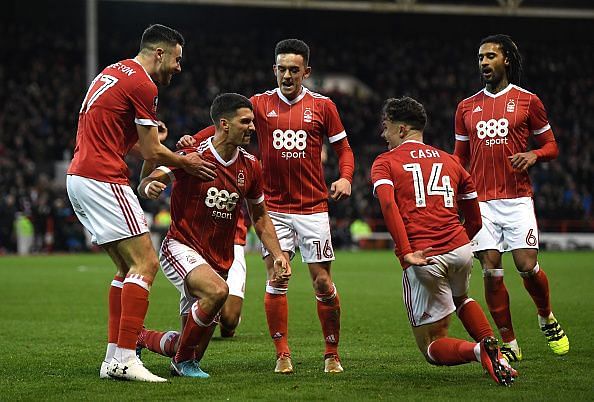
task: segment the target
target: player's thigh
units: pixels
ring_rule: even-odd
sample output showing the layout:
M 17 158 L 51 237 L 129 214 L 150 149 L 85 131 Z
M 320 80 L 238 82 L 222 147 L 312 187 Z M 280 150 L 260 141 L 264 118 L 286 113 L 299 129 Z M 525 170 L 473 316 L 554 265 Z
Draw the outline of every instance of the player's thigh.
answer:
M 67 178 L 67 186 L 68 194 L 76 214 L 80 221 L 92 235 L 93 242 L 100 245 L 135 236 L 148 232 L 148 227 L 144 213 L 136 196 L 130 186 L 103 182 L 70 174 Z
M 534 211 L 533 201 L 529 196 L 520 198 L 507 200 L 500 200 L 499 211 L 501 221 L 502 220 L 504 229 L 503 233 L 506 246 L 505 251 L 520 249 L 533 249 L 538 250 L 539 246 L 539 235 L 536 217 Z
M 206 260 L 195 250 L 188 246 L 174 239 L 167 237 L 164 240 L 160 249 L 159 258 L 161 268 L 165 276 L 180 292 L 184 298 L 180 303 L 180 312 L 183 314 L 189 312 L 188 304 L 191 305 L 196 297 L 191 290 L 186 284 L 186 278 L 190 272 L 199 266 L 207 264 Z
M 466 244 L 438 257 L 443 258 L 443 262 L 447 267 L 447 275 L 451 291 L 453 297 L 458 297 L 466 295 L 468 292 L 472 268 L 473 259 L 470 244 Z
M 503 229 L 500 224 L 496 206 L 492 201 L 488 201 L 484 202 L 479 202 L 480 212 L 481 210 L 482 227 L 472 240 L 471 245 L 473 252 L 479 252 L 485 250 L 494 250 L 503 251 L 504 247 L 503 242 Z
M 451 314 L 455 309 L 450 286 L 445 267 L 438 263 L 425 266 L 410 266 L 403 273 L 402 283 L 403 289 L 403 299 L 410 324 L 414 327 L 430 324 L 438 321 Z
M 293 215 L 294 219 L 294 226 L 298 237 L 299 245 L 302 257 L 302 261 L 306 263 L 320 263 L 332 261 L 335 259 L 332 243 L 328 212 L 325 212 L 306 215 Z
M 227 281 L 226 279 L 229 289 L 229 294 L 237 297 L 243 299 L 245 294 L 246 274 L 247 273 L 244 249 L 244 246 L 235 244 L 234 247 L 234 260 L 231 267 L 228 272 Z
M 295 229 L 293 226 L 293 222 L 292 215 L 278 212 L 269 211 L 268 213 L 271 219 L 282 250 L 288 254 L 291 260 L 295 253 L 297 239 Z M 262 255 L 265 259 L 270 255 L 269 251 L 262 244 L 261 249 Z
M 521 248 L 512 250 L 512 254 L 516 268 L 521 272 L 528 272 L 534 269 L 537 264 L 538 258 L 538 249 L 530 248 Z
M 185 282 L 187 287 L 190 291 L 191 295 L 199 299 L 220 300 L 225 300 L 228 295 L 228 286 L 226 282 L 209 264 L 205 263 L 198 266 L 191 270 L 186 277 Z
M 158 271 L 159 263 L 152 242 L 148 233 L 143 234 L 115 241 L 101 245 L 102 248 L 106 250 L 112 259 L 116 258 L 119 262 L 124 264 L 128 269 L 127 273 L 132 274 L 137 274 L 145 276 L 154 277 Z

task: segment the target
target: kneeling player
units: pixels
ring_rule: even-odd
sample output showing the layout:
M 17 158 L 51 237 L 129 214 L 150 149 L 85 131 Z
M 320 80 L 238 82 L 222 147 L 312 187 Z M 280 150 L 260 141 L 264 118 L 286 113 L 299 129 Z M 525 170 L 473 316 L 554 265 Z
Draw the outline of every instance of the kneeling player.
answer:
M 194 377 L 209 377 L 200 368 L 200 355 L 196 356 L 196 346 L 202 343 L 206 346 L 211 336 L 216 319 L 227 298 L 229 291 L 225 279 L 234 259 L 233 246 L 239 210 L 236 206 L 247 200 L 253 224 L 257 234 L 265 245 L 272 247 L 275 263 L 275 275 L 280 279 L 290 277 L 290 265 L 283 255 L 273 226 L 267 213 L 263 198 L 261 168 L 257 159 L 239 147 L 248 143 L 254 130 L 252 105 L 247 98 L 237 94 L 222 94 L 215 99 L 211 107 L 211 117 L 215 125 L 215 135 L 202 142 L 197 146 L 180 151 L 187 153 L 196 152 L 216 165 L 217 176 L 213 181 L 205 182 L 197 180 L 178 169 L 159 167 L 140 182 L 139 193 L 151 198 L 157 198 L 170 182 L 174 182 L 171 198 L 172 224 L 163 242 L 160 253 L 160 263 L 165 274 L 187 301 L 195 300 L 192 304 L 181 335 L 176 353 L 171 362 L 171 368 L 174 375 Z
M 468 174 L 449 154 L 423 143 L 423 132 L 427 118 L 423 105 L 411 98 L 405 97 L 398 99 L 387 99 L 382 110 L 383 129 L 382 136 L 388 143 L 389 151 L 378 156 L 373 165 L 372 174 L 374 193 L 379 199 L 386 224 L 396 245 L 396 251 L 403 268 L 403 297 L 417 345 L 429 363 L 437 365 L 455 365 L 476 361 L 480 362 L 496 383 L 510 386 L 517 374 L 503 358 L 492 330 L 480 306 L 467 295 L 472 263 L 469 237 L 475 236 L 481 226 L 481 219 L 474 186 Z M 475 343 L 447 336 L 450 316 L 455 310 Z M 458 207 L 466 218 L 464 226 L 459 223 Z

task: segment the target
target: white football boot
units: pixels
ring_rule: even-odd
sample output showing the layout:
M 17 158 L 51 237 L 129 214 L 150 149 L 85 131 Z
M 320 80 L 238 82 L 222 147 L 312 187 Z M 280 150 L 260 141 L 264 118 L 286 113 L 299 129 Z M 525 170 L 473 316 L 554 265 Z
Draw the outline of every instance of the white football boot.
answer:
M 135 357 L 124 364 L 113 358 L 109 365 L 108 371 L 108 375 L 113 378 L 121 380 L 139 381 L 148 382 L 167 382 L 166 379 L 153 374 L 146 368 L 144 366 L 141 360 Z

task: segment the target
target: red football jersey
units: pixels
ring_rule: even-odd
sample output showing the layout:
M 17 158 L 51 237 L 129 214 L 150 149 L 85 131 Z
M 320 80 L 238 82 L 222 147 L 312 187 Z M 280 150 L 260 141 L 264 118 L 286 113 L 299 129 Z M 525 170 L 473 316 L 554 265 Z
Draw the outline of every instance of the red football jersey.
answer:
M 537 96 L 511 83 L 507 88 L 496 94 L 492 94 L 485 89 L 459 103 L 456 113 L 455 122 L 456 141 L 470 141 L 470 172 L 476 184 L 479 201 L 533 196 L 528 171 L 514 171 L 509 159 L 513 154 L 527 152 L 527 142 L 530 135 L 540 135 L 551 130 L 543 104 Z
M 129 171 L 124 157 L 138 140 L 138 135 L 136 125 L 157 126 L 157 117 L 158 89 L 142 65 L 132 58 L 108 66 L 93 80 L 83 101 L 79 114 L 77 136 L 73 159 L 67 173 L 110 183 L 128 184 Z
M 240 211 L 237 227 L 235 233 L 235 237 L 234 244 L 245 245 L 247 241 L 247 228 L 244 208 L 240 208 L 239 205 Z M 206 128 L 201 130 L 192 136 L 196 140 L 196 144 L 200 144 L 201 142 L 214 135 L 215 131 L 215 126 L 210 126 Z
M 262 186 L 262 172 L 260 164 L 254 156 L 239 147 L 232 159 L 226 162 L 219 156 L 212 144 L 212 137 L 191 148 L 181 152 L 197 152 L 216 165 L 217 178 L 211 181 L 204 182 L 180 169 L 159 168 L 174 175 L 174 181 L 171 197 L 171 210 L 172 222 L 167 236 L 175 239 L 198 251 L 215 270 L 225 271 L 230 268 L 234 259 L 234 241 L 241 205 L 245 201 L 259 203 L 264 201 Z
M 304 87 L 302 93 L 295 99 L 290 101 L 277 89 L 253 96 L 251 100 L 254 106 L 255 124 L 258 136 L 258 143 L 264 176 L 264 190 L 268 209 L 277 212 L 299 214 L 310 214 L 327 211 L 328 190 L 326 186 L 321 158 L 322 144 L 326 135 L 331 144 L 347 137 L 335 105 L 329 98 L 311 91 Z
M 373 165 L 371 174 L 374 190 L 379 186 L 385 184 L 393 186 L 395 199 L 404 223 L 409 241 L 413 250 L 422 250 L 428 247 L 434 247 L 432 254 L 436 255 L 449 252 L 469 242 L 466 232 L 459 219 L 456 201 L 460 199 L 471 199 L 477 197 L 476 190 L 468 172 L 448 153 L 417 141 L 406 141 L 399 146 L 378 156 Z

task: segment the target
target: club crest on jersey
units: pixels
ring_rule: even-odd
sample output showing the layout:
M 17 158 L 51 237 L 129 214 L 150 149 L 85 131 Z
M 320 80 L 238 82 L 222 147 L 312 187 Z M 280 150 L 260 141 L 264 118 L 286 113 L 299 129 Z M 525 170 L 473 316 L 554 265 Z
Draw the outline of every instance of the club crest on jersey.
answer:
M 309 123 L 311 123 L 313 119 L 313 113 L 309 107 L 306 107 L 304 111 L 303 118 L 304 122 Z
M 245 186 L 245 175 L 243 169 L 240 169 L 237 176 L 237 182 L 238 186 L 242 187 Z
M 512 113 L 515 111 L 515 101 L 512 99 L 510 99 L 507 104 L 506 109 L 507 112 Z

